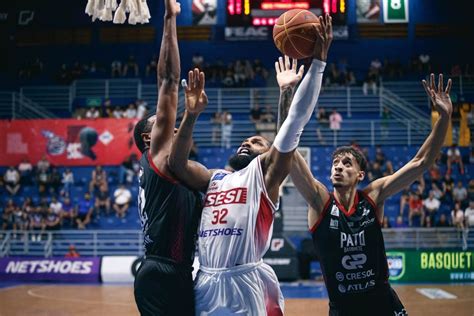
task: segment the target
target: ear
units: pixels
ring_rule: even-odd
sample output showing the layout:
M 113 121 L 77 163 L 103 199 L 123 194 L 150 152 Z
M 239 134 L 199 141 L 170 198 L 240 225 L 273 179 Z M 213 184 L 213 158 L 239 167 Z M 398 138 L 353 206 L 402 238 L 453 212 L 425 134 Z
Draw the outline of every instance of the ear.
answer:
M 142 140 L 146 143 L 150 143 L 151 141 L 151 133 L 143 133 L 141 134 Z
M 361 182 L 364 180 L 365 176 L 365 172 L 364 171 L 360 171 L 359 170 L 358 181 Z

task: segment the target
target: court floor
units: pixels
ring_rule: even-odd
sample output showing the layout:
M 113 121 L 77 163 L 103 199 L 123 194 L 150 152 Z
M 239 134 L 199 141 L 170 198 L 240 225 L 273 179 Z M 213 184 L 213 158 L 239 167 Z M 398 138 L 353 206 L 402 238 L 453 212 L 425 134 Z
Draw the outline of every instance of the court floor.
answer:
M 133 298 L 133 288 L 132 284 L 110 285 L 71 285 L 42 283 L 40 284 L 18 284 L 14 285 L 4 284 L 0 291 L 0 315 L 5 316 L 27 315 L 44 316 L 77 316 L 81 315 L 94 316 L 103 316 L 110 315 L 119 316 L 138 315 Z M 417 285 L 393 285 L 407 309 L 410 315 L 474 316 L 474 285 L 448 285 L 421 284 Z M 293 283 L 281 285 L 285 299 L 285 315 L 305 316 L 328 315 L 326 292 L 323 283 L 303 284 Z M 439 289 L 451 295 L 449 299 L 439 295 L 440 291 L 427 290 L 431 293 L 435 293 L 438 298 L 431 299 L 421 294 L 419 289 Z

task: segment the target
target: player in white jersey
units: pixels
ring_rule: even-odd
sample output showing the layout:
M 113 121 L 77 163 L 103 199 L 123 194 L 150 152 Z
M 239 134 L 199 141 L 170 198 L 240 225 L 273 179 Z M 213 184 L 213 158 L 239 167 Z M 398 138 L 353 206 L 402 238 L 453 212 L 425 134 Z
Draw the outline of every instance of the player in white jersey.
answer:
M 272 233 L 273 215 L 278 207 L 279 187 L 289 172 L 294 152 L 304 127 L 311 117 L 319 95 L 328 50 L 332 40 L 332 24 L 330 16 L 320 17 L 320 25 L 315 28 L 316 45 L 312 63 L 291 104 L 287 118 L 278 133 L 273 144 L 261 136 L 252 136 L 243 141 L 236 154 L 229 159 L 229 165 L 236 171 L 209 170 L 203 166 L 189 163 L 187 159 L 191 148 L 193 127 L 199 115 L 207 106 L 207 98 L 204 91 L 204 74 L 197 69 L 189 72 L 188 79 L 189 86 L 185 85 L 186 111 L 178 132 L 173 142 L 169 162 L 171 169 L 178 179 L 194 189 L 206 191 L 206 197 L 201 219 L 199 235 L 199 252 L 200 268 L 195 281 L 196 305 L 196 314 L 200 316 L 215 315 L 283 315 L 283 299 L 275 273 L 270 267 L 262 262 L 262 257 L 268 248 Z M 284 98 L 292 93 L 291 89 L 303 76 L 303 66 L 297 72 L 296 61 L 290 65 L 289 57 L 284 58 L 275 63 L 279 84 L 285 87 L 280 97 Z

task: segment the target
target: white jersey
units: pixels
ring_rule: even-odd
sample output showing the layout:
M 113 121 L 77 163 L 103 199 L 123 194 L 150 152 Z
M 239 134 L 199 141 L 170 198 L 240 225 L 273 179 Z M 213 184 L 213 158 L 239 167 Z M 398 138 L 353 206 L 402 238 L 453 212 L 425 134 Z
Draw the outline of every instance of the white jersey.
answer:
M 246 168 L 233 173 L 223 170 L 218 170 L 213 173 L 208 189 L 202 214 L 199 232 L 199 257 L 201 265 L 210 268 L 227 268 L 249 263 L 254 263 L 260 261 L 268 248 L 271 239 L 273 222 L 273 215 L 277 208 L 272 202 L 267 194 L 260 162 L 260 157 L 256 157 Z
M 195 281 L 196 305 L 196 316 L 210 316 L 239 315 L 252 316 L 271 315 L 279 316 L 283 315 L 284 303 L 277 277 L 271 267 L 261 261 L 269 246 L 273 227 L 273 215 L 277 208 L 270 199 L 266 190 L 259 156 L 245 168 L 233 173 L 223 170 L 219 170 L 213 173 L 208 189 L 202 214 L 199 235 L 199 252 L 200 268 Z

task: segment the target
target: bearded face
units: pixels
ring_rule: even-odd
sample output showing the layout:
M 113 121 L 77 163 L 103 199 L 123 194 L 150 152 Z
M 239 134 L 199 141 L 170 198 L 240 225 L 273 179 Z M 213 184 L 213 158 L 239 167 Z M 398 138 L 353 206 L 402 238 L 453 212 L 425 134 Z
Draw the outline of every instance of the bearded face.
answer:
M 255 154 L 243 155 L 235 154 L 230 157 L 228 163 L 231 168 L 236 171 L 243 169 L 249 165 L 252 160 L 258 156 L 258 154 L 254 153 Z

